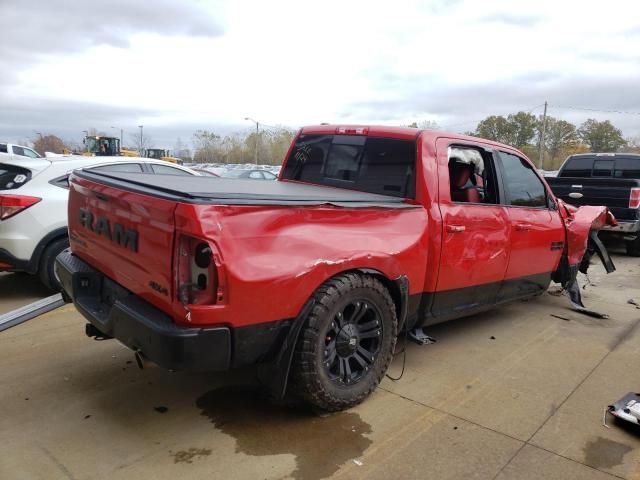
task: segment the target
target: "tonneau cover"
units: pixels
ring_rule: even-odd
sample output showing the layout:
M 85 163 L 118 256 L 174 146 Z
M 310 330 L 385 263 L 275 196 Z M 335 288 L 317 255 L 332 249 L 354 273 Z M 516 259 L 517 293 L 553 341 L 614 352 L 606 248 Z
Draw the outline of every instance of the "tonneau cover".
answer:
M 78 170 L 73 173 L 82 178 L 126 190 L 172 200 L 189 203 L 221 204 L 230 205 L 319 205 L 328 204 L 346 207 L 416 208 L 414 204 L 405 203 L 404 199 L 396 197 L 344 189 L 285 181 L 226 179 L 202 176 L 159 175 L 140 173 L 93 172 Z

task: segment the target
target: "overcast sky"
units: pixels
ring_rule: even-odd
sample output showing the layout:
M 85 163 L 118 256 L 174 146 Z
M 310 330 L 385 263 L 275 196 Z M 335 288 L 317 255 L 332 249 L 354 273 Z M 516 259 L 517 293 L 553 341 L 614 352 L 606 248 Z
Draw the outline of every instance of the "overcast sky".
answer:
M 640 135 L 640 19 L 640 1 L 503 0 L 369 1 L 306 1 L 67 0 L 0 0 L 0 138 L 16 141 L 35 137 L 35 132 L 53 133 L 78 142 L 82 130 L 93 128 L 113 133 L 123 127 L 126 139 L 142 123 L 156 145 L 172 148 L 178 135 L 187 143 L 196 128 L 223 132 L 242 131 L 252 127 L 243 117 L 249 116 L 265 124 L 295 127 L 319 122 L 404 124 L 431 119 L 449 131 L 471 131 L 479 120 L 490 114 L 506 114 L 522 110 L 541 115 L 544 101 L 549 100 L 549 114 L 578 124 L 590 117 L 610 120 L 628 136 Z M 626 114 L 579 110 L 575 108 L 631 112 Z

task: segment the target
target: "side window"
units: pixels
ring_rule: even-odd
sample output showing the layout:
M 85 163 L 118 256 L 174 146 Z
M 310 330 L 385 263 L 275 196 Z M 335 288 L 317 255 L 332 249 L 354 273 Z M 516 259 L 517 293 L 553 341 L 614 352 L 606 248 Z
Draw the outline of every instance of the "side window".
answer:
M 23 148 L 23 155 L 28 157 L 35 158 L 40 158 L 40 155 L 34 151 L 30 149 L 26 148 Z
M 640 179 L 640 157 L 636 158 L 623 158 L 625 157 L 616 159 L 615 164 L 615 177 L 621 178 Z
M 68 174 L 60 177 L 55 178 L 49 181 L 50 184 L 60 187 L 60 188 L 69 189 L 69 176 Z
M 155 174 L 172 175 L 182 175 L 187 176 L 191 175 L 190 173 L 180 169 L 168 166 L 155 164 L 150 164 L 152 170 Z
M 547 207 L 547 200 L 546 191 L 543 184 L 534 171 L 532 166 L 523 159 L 517 156 L 500 151 L 500 156 L 504 169 L 504 184 L 507 195 L 507 204 L 515 206 L 538 207 Z
M 252 171 L 251 173 L 250 171 L 249 178 L 252 179 L 260 179 L 260 180 L 264 179 L 264 178 L 261 172 L 256 171 Z
M 595 160 L 593 170 L 592 177 L 611 177 L 614 164 L 614 160 L 611 159 L 607 160 Z
M 89 171 L 100 172 L 112 172 L 135 173 L 141 173 L 142 171 L 141 165 L 136 163 L 121 163 L 117 164 L 107 165 L 95 167 L 88 169 Z
M 7 144 L 0 144 L 0 153 L 8 153 Z
M 448 150 L 451 200 L 457 202 L 492 204 L 498 204 L 496 184 L 491 154 L 477 148 L 462 146 L 450 146 Z
M 26 156 L 24 149 L 24 148 L 17 146 L 13 145 L 12 148 L 13 154 L 21 156 Z

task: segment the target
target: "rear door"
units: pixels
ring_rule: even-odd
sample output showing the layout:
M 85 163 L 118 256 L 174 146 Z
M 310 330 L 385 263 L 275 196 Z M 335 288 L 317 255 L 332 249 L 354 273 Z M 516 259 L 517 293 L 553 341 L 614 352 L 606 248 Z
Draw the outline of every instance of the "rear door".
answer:
M 510 257 L 504 283 L 498 296 L 498 301 L 527 296 L 534 293 L 540 293 L 548 287 L 552 273 L 557 267 L 564 247 L 565 233 L 564 225 L 555 205 L 549 196 L 546 187 L 536 173 L 534 168 L 527 160 L 509 152 L 499 151 L 497 155 L 505 193 L 503 201 L 508 213 L 510 233 Z
M 509 219 L 505 207 L 499 203 L 499 191 L 493 152 L 481 144 L 460 143 L 447 139 L 439 139 L 436 144 L 438 161 L 440 209 L 443 222 L 443 240 L 439 274 L 431 310 L 436 321 L 456 316 L 462 312 L 475 310 L 494 303 L 507 269 L 509 257 Z

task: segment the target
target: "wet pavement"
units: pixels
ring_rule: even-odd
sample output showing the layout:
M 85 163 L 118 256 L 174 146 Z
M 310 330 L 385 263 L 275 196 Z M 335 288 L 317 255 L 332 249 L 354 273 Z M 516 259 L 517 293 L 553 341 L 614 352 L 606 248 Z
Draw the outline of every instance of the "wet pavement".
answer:
M 595 264 L 582 296 L 588 308 L 610 315 L 604 320 L 586 317 L 569 309 L 567 298 L 547 294 L 527 302 L 518 302 L 486 313 L 436 326 L 428 330 L 439 342 L 430 346 L 407 345 L 406 372 L 400 381 L 384 380 L 375 394 L 356 409 L 321 417 L 298 405 L 271 403 L 258 392 L 253 370 L 216 374 L 171 373 L 158 368 L 138 370 L 131 352 L 115 341 L 93 341 L 84 336 L 83 320 L 70 305 L 0 333 L 0 431 L 4 441 L 0 464 L 0 478 L 86 479 L 173 478 L 214 479 L 428 478 L 439 479 L 640 479 L 640 432 L 609 419 L 610 429 L 602 426 L 603 407 L 640 388 L 640 309 L 626 302 L 633 297 L 640 302 L 640 261 L 616 253 L 617 272 L 608 276 Z M 0 313 L 43 293 L 23 278 L 0 276 Z M 22 295 L 4 289 L 15 281 L 30 285 Z M 397 376 L 403 364 L 398 356 L 389 373 Z

